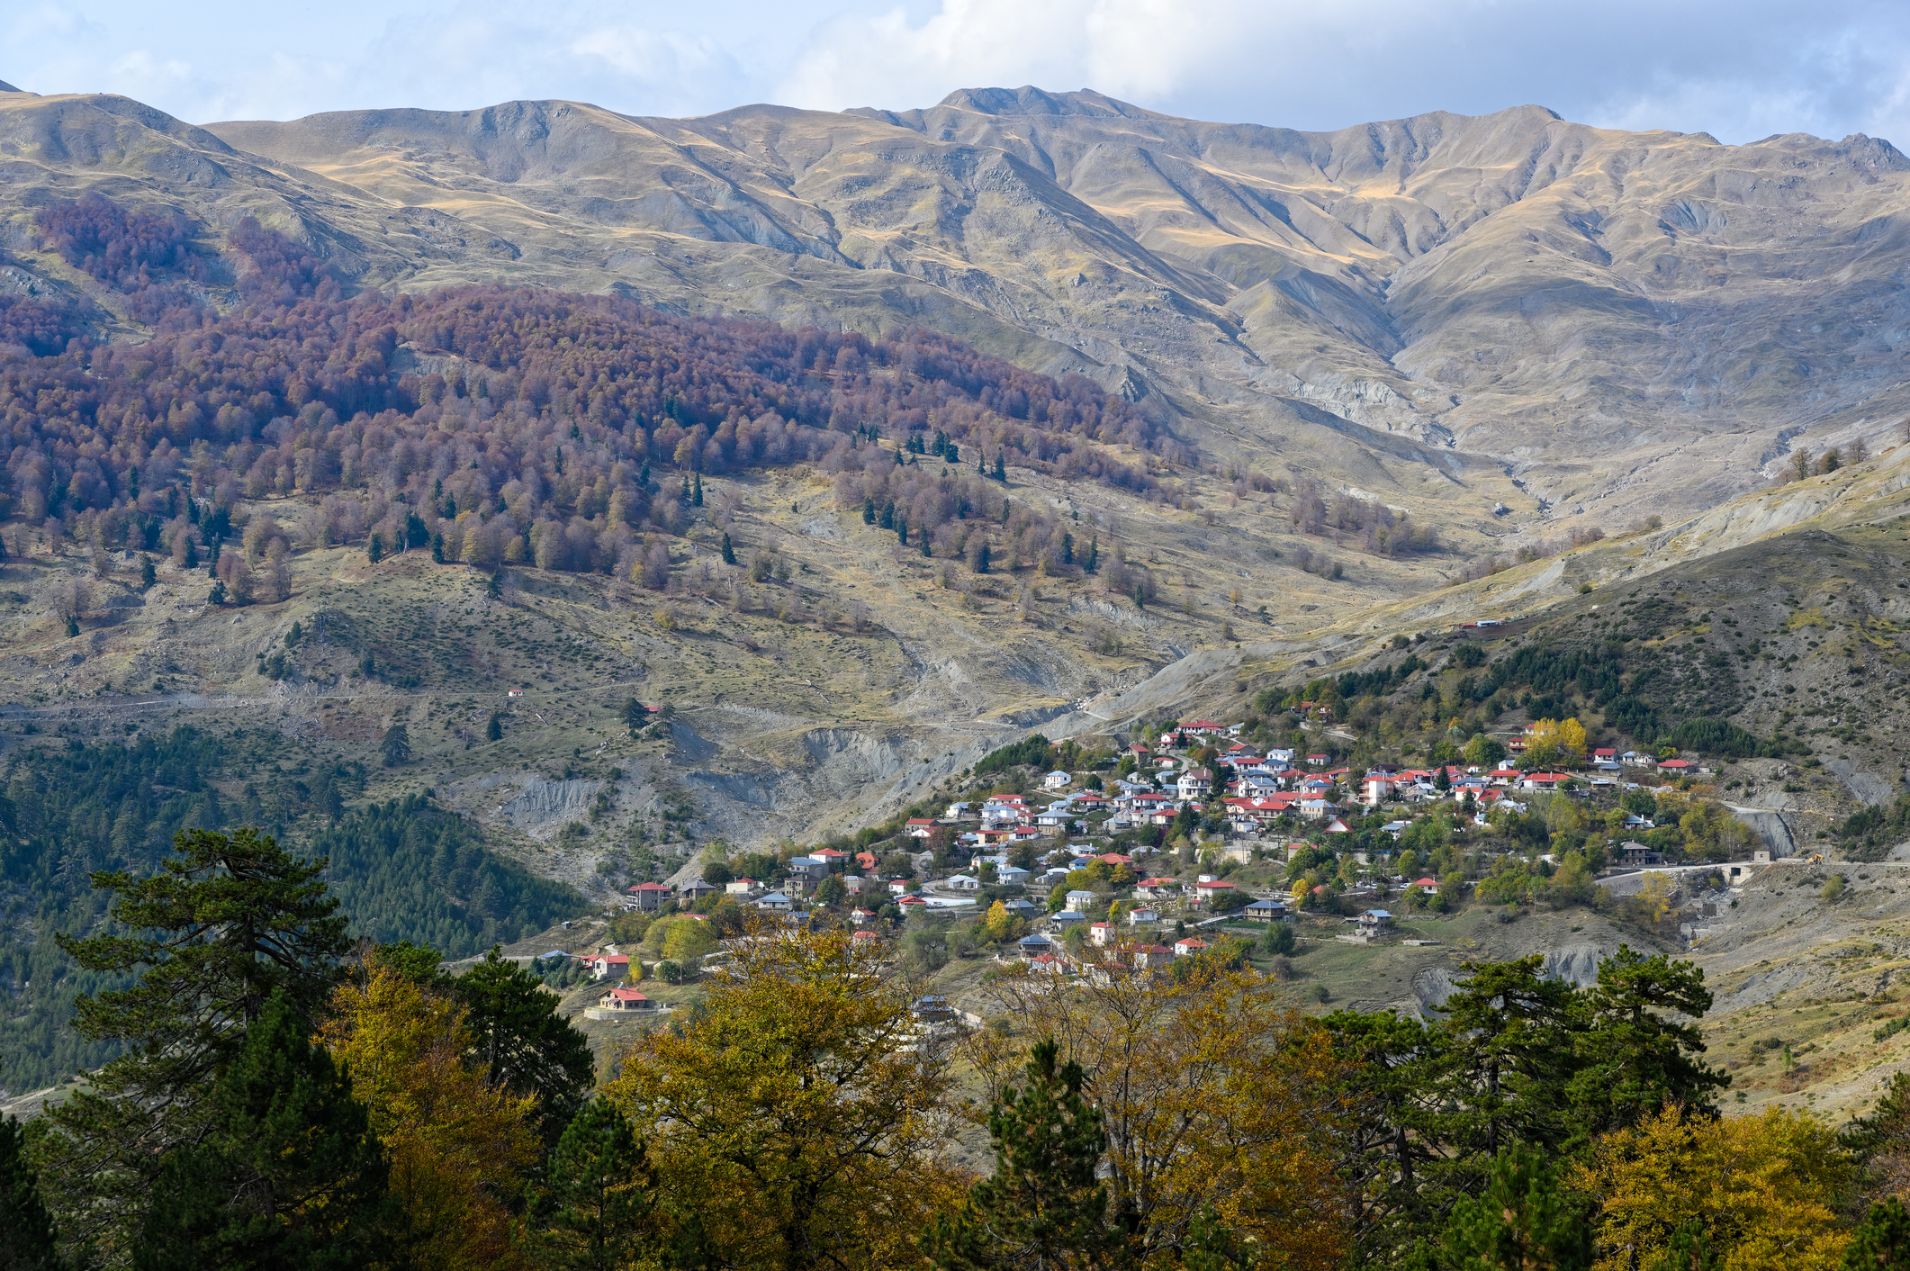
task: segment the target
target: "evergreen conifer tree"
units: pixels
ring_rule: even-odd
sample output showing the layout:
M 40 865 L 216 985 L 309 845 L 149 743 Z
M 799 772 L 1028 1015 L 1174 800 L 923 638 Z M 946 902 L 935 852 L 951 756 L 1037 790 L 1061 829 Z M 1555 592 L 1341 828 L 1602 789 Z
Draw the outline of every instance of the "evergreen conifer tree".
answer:
M 0 1267 L 8 1271 L 55 1271 L 61 1264 L 57 1255 L 54 1226 L 39 1193 L 36 1177 L 25 1158 L 23 1129 L 11 1118 L 0 1116 Z
M 1055 1271 L 1117 1266 L 1122 1252 L 1121 1224 L 1112 1220 L 1109 1194 L 1097 1171 L 1107 1142 L 1099 1114 L 1085 1096 L 1086 1075 L 1078 1064 L 1060 1062 L 1058 1045 L 1045 1039 L 1033 1048 L 1022 1087 L 1004 1090 L 989 1114 L 989 1129 L 996 1157 L 995 1173 L 974 1185 L 960 1213 L 937 1222 L 925 1241 L 936 1266 L 954 1271 Z
M 594 1099 L 580 1107 L 563 1132 L 550 1158 L 547 1184 L 535 1199 L 535 1241 L 541 1266 L 578 1271 L 618 1271 L 653 1264 L 656 1229 L 653 1174 L 629 1120 L 608 1100 Z
M 236 1060 L 218 1081 L 212 1096 L 212 1128 L 205 1140 L 171 1149 L 159 1173 L 133 1254 L 134 1271 L 182 1271 L 265 1266 L 345 1270 L 386 1260 L 394 1250 L 396 1211 L 387 1191 L 387 1165 L 364 1106 L 352 1098 L 349 1080 L 310 1039 L 310 1019 L 283 992 L 274 995 L 248 1033 Z

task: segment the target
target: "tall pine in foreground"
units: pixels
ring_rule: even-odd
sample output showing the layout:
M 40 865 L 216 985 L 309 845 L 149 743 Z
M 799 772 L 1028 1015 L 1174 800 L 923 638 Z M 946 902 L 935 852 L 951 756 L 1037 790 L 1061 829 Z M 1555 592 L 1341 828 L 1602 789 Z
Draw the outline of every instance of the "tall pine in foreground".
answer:
M 17 1121 L 0 1115 L 0 1271 L 54 1271 L 62 1265 L 57 1256 L 53 1224 L 39 1194 L 36 1178 L 24 1156 L 24 1135 Z
M 1100 1116 L 1085 1095 L 1086 1075 L 1078 1063 L 1060 1063 L 1058 1046 L 1045 1039 L 1033 1048 L 1022 1087 L 1005 1090 L 989 1113 L 989 1129 L 996 1153 L 996 1172 L 973 1187 L 965 1205 L 952 1220 L 938 1220 L 927 1240 L 935 1265 L 955 1271 L 1056 1271 L 1119 1266 L 1122 1240 L 1110 1217 L 1110 1199 L 1098 1172 L 1106 1142 Z
M 159 1176 L 132 1255 L 134 1271 L 221 1271 L 225 1268 L 270 1267 L 344 1271 L 390 1261 L 400 1247 L 382 1147 L 371 1131 L 367 1109 L 352 1097 L 349 1081 L 327 1052 L 311 1043 L 308 1021 L 284 993 L 276 994 L 247 1034 L 243 1050 L 215 1084 L 210 1132 L 203 1141 L 172 1149 Z
M 1491 1163 L 1481 1192 L 1458 1199 L 1436 1241 L 1419 1245 L 1408 1262 L 1413 1271 L 1588 1271 L 1592 1263 L 1592 1232 L 1589 1201 L 1565 1188 L 1558 1171 L 1538 1148 L 1520 1144 L 1501 1153 Z
M 529 969 L 503 958 L 494 946 L 483 960 L 451 982 L 452 993 L 466 1009 L 466 1024 L 473 1040 L 473 1058 L 485 1070 L 492 1087 L 535 1097 L 546 1143 L 555 1142 L 589 1094 L 594 1078 L 594 1062 L 586 1038 L 556 1010 L 559 1001 Z
M 113 893 L 112 916 L 122 932 L 60 942 L 85 969 L 115 977 L 138 976 L 132 985 L 80 998 L 74 1024 L 84 1035 L 123 1044 L 126 1052 L 94 1074 L 90 1088 L 48 1110 L 51 1132 L 40 1146 L 45 1191 L 65 1241 L 95 1249 L 106 1262 L 120 1261 L 140 1220 L 163 1153 L 178 1145 L 203 1140 L 209 1132 L 210 1093 L 271 1001 L 281 1000 L 308 1032 L 333 985 L 347 942 L 345 923 L 319 876 L 325 863 L 299 860 L 267 836 L 244 828 L 227 834 L 199 830 L 179 834 L 160 874 L 142 879 L 118 871 L 94 874 L 94 886 Z
M 653 1173 L 629 1120 L 609 1101 L 597 1098 L 582 1106 L 565 1129 L 548 1163 L 548 1183 L 536 1198 L 533 1242 L 539 1266 L 570 1271 L 627 1271 L 660 1266 Z

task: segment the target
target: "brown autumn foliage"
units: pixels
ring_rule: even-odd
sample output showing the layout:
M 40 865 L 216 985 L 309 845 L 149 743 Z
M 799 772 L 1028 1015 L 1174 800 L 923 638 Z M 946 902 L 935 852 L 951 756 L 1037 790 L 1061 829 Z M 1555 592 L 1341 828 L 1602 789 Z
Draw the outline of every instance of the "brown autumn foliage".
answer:
M 1342 1265 L 1350 1246 L 1350 1198 L 1343 1193 L 1333 1155 L 1339 1112 L 1332 1079 L 1341 1062 L 1318 1023 L 1275 1006 L 1262 975 L 1217 959 L 1199 958 L 1167 977 L 1131 971 L 1112 953 L 1084 982 L 1063 985 L 1042 974 L 1008 974 L 996 983 L 1002 1015 L 1016 1021 L 1011 1038 L 985 1030 L 974 1037 L 969 1053 L 991 1098 L 1016 1079 L 1034 1042 L 1050 1037 L 1090 1074 L 1089 1095 L 1101 1114 L 1107 1137 L 1108 1180 L 1115 1207 L 1133 1214 L 1139 1258 L 1149 1265 L 1171 1265 L 1204 1207 L 1259 1250 L 1262 1265 L 1326 1271 Z
M 664 313 L 622 298 L 489 286 L 399 296 L 349 295 L 306 250 L 249 222 L 230 235 L 241 305 L 225 314 L 179 302 L 144 341 L 84 339 L 81 316 L 37 301 L 0 303 L 0 518 L 47 523 L 101 546 L 160 550 L 203 513 L 230 515 L 241 500 L 300 495 L 321 505 L 306 546 L 380 539 L 385 551 L 437 540 L 446 559 L 493 567 L 509 559 L 567 571 L 629 569 L 638 535 L 681 532 L 691 516 L 682 477 L 810 463 L 907 504 L 915 534 L 929 533 L 934 554 L 960 557 L 971 534 L 945 530 L 959 520 L 1004 522 L 1016 540 L 1038 518 L 1005 516 L 1003 497 L 981 495 L 972 462 L 985 459 L 1146 492 L 1153 480 L 1126 451 L 1180 457 L 1178 445 L 1138 410 L 1079 376 L 1043 377 L 924 330 L 883 337 Z M 95 201 L 48 211 L 44 232 L 75 263 L 143 295 L 161 280 L 203 276 L 187 226 Z M 973 458 L 955 464 L 920 453 L 930 433 Z M 1058 536 L 1045 529 L 1020 550 L 1036 555 Z M 905 446 L 917 452 L 909 467 L 895 464 Z

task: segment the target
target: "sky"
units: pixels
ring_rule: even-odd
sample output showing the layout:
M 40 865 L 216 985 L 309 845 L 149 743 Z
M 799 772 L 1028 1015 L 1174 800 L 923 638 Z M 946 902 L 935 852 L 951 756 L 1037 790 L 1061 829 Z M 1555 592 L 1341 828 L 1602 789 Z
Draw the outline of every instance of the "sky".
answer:
M 1594 7 L 1552 0 L 769 0 L 173 0 L 0 0 L 0 78 L 33 92 L 116 91 L 193 122 L 294 117 L 319 111 L 398 106 L 461 110 L 519 98 L 574 98 L 628 114 L 688 115 L 762 101 L 826 109 L 927 107 L 959 87 L 1036 85 L 1052 90 L 1091 88 L 1157 110 L 1204 119 L 1322 129 L 1434 110 L 1480 113 L 1532 102 L 1593 125 L 1704 131 L 1731 143 L 1797 130 L 1835 138 L 1859 131 L 1910 146 L 1910 0 L 1608 0 Z

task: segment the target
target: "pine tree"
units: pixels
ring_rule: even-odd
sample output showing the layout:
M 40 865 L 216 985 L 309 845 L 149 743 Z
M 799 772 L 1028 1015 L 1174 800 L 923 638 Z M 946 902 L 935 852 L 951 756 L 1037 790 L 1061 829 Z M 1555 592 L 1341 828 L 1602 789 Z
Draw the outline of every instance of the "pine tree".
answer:
M 157 581 L 156 565 L 150 556 L 142 555 L 140 565 L 140 585 L 142 590 L 149 589 L 155 585 Z
M 975 572 L 982 575 L 988 574 L 990 570 L 990 547 L 985 541 L 978 550 Z
M 1846 1271 L 1899 1271 L 1910 1266 L 1910 1212 L 1897 1197 L 1887 1197 L 1871 1206 L 1854 1232 L 1845 1253 L 1843 1265 Z
M 1060 561 L 1065 566 L 1072 565 L 1075 559 L 1073 538 L 1071 533 L 1064 530 L 1062 535 L 1060 549 Z
M 937 1222 L 927 1237 L 926 1246 L 937 1267 L 969 1271 L 1052 1270 L 1111 1266 L 1122 1242 L 1110 1217 L 1110 1197 L 1097 1172 L 1107 1143 L 1099 1114 L 1085 1097 L 1086 1075 L 1078 1063 L 1060 1063 L 1058 1045 L 1046 1038 L 1033 1048 L 1022 1086 L 1003 1091 L 989 1114 L 989 1130 L 995 1153 L 995 1172 L 975 1185 L 958 1215 Z
M 993 476 L 996 481 L 1005 483 L 1007 478 L 1004 453 L 998 450 L 995 460 Z
M 59 1184 L 45 1192 L 67 1239 L 112 1250 L 128 1246 L 164 1149 L 207 1137 L 210 1092 L 245 1044 L 247 1030 L 277 996 L 292 1004 L 308 1028 L 338 976 L 339 960 L 348 947 L 346 925 L 320 877 L 326 862 L 295 859 L 268 836 L 243 828 L 231 833 L 182 831 L 159 875 L 139 879 L 117 872 L 95 874 L 93 885 L 112 894 L 111 916 L 121 931 L 82 939 L 60 936 L 60 947 L 84 969 L 111 982 L 139 978 L 128 986 L 84 996 L 76 1001 L 74 1027 L 85 1037 L 123 1044 L 125 1051 L 94 1074 L 90 1087 L 48 1110 L 49 1137 L 43 1146 L 47 1175 Z
M 381 1145 L 370 1130 L 366 1108 L 352 1097 L 349 1083 L 327 1052 L 311 1043 L 309 1018 L 283 993 L 277 993 L 246 1034 L 244 1046 L 212 1093 L 212 1132 L 202 1141 L 170 1150 L 160 1170 L 132 1257 L 135 1271 L 193 1271 L 231 1267 L 357 1268 L 378 1260 L 390 1250 L 397 1216 L 387 1191 L 387 1168 Z
M 648 725 L 649 713 L 642 703 L 634 696 L 627 700 L 624 709 L 624 719 L 628 734 L 633 739 L 637 738 Z
M 10 1271 L 55 1271 L 61 1265 L 57 1256 L 54 1225 L 40 1197 L 37 1180 L 24 1155 L 24 1135 L 17 1121 L 0 1115 L 0 1267 Z
M 738 562 L 730 533 L 725 532 L 722 538 L 721 547 L 721 558 L 726 565 L 735 566 Z
M 654 1177 L 629 1120 L 608 1100 L 594 1099 L 582 1106 L 564 1129 L 548 1164 L 548 1182 L 535 1199 L 535 1236 L 540 1266 L 588 1271 L 620 1271 L 640 1265 L 647 1246 L 656 1244 Z
M 1087 553 L 1083 562 L 1083 569 L 1086 574 L 1093 575 L 1098 571 L 1098 538 L 1091 538 Z
M 1569 1085 L 1575 1131 L 1590 1137 L 1636 1123 L 1672 1104 L 1696 1111 L 1715 1110 L 1715 1094 L 1728 1080 L 1703 1062 L 1704 1043 L 1696 1020 L 1710 1009 L 1712 997 L 1697 966 L 1658 955 L 1647 957 L 1623 945 L 1599 965 L 1596 984 L 1582 995 L 1583 1030 L 1578 1034 L 1579 1068 Z
M 1558 1173 L 1540 1148 L 1522 1145 L 1505 1151 L 1493 1160 L 1481 1192 L 1457 1199 L 1435 1244 L 1422 1244 L 1409 1262 L 1415 1271 L 1521 1271 L 1542 1266 L 1550 1271 L 1586 1271 L 1592 1264 L 1592 1229 L 1587 1203 L 1563 1187 Z
M 696 507 L 704 507 L 704 492 L 699 472 L 693 476 L 691 495 L 691 506 Z
M 384 766 L 389 768 L 401 766 L 411 759 L 411 749 L 406 726 L 401 722 L 394 722 L 383 734 L 380 744 L 381 755 Z
M 503 736 L 503 730 L 500 713 L 493 711 L 488 719 L 486 729 L 486 737 L 488 741 L 495 742 L 501 740 Z
M 495 945 L 483 960 L 451 982 L 453 994 L 466 1010 L 466 1024 L 474 1043 L 474 1058 L 485 1067 L 493 1087 L 535 1097 L 547 1141 L 555 1141 L 589 1092 L 594 1076 L 594 1062 L 585 1037 L 555 1010 L 559 1002 L 528 969 L 503 959 Z
M 367 544 L 367 554 L 369 562 L 375 564 L 381 560 L 384 552 L 383 540 L 379 534 L 374 533 L 369 538 Z

